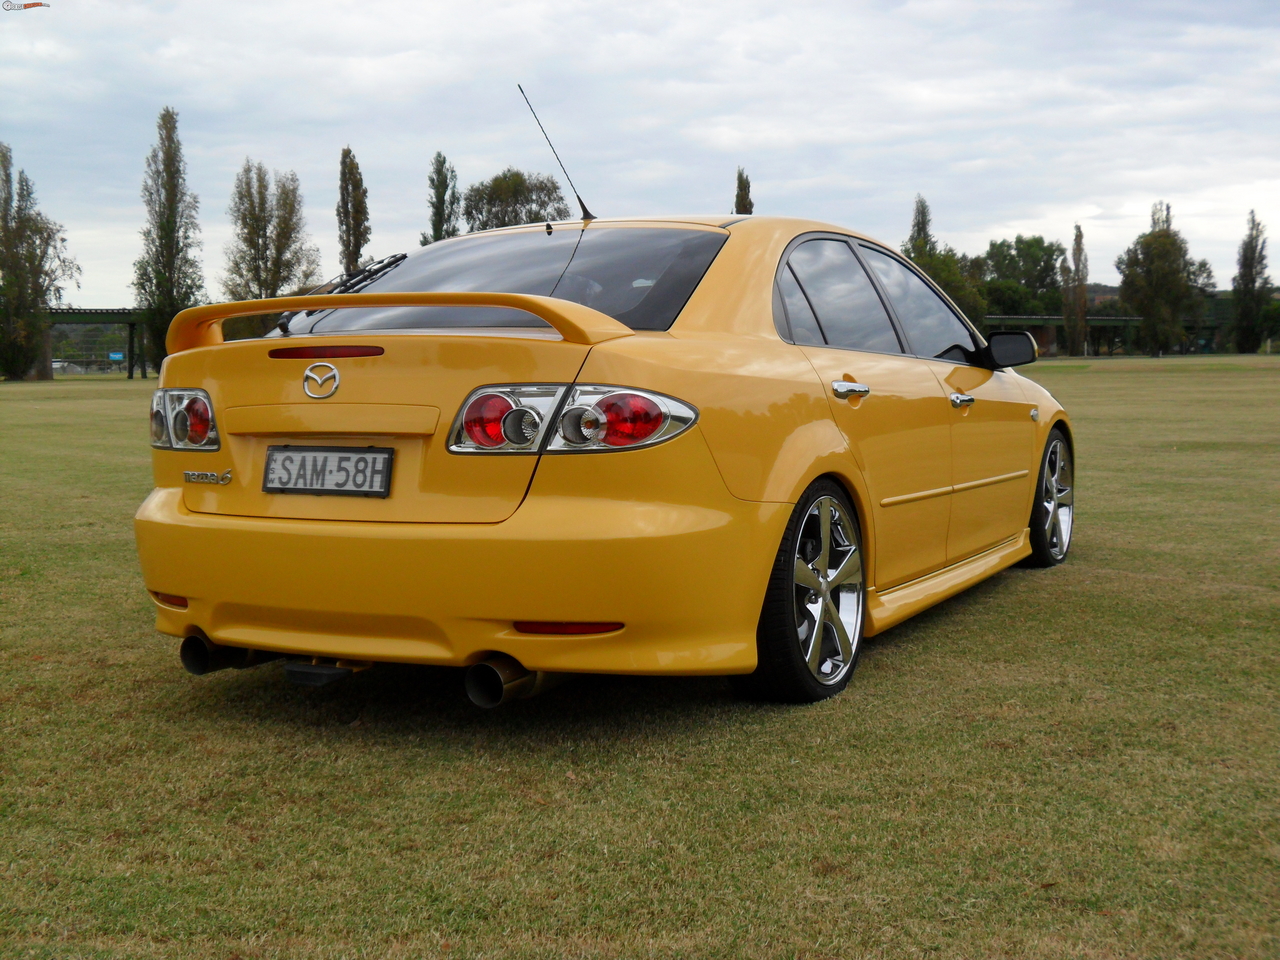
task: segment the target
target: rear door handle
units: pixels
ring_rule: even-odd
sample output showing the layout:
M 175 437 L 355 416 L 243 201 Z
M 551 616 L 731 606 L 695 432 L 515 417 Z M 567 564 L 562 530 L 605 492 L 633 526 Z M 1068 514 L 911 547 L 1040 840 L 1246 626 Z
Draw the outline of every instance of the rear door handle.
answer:
M 840 381 L 833 381 L 831 385 L 834 395 L 839 399 L 848 399 L 855 396 L 860 397 L 864 397 L 870 394 L 871 388 L 863 384 L 849 381 L 842 380 Z
M 950 393 L 950 399 L 951 405 L 955 408 L 972 405 L 975 401 L 974 397 L 970 395 L 959 393 Z

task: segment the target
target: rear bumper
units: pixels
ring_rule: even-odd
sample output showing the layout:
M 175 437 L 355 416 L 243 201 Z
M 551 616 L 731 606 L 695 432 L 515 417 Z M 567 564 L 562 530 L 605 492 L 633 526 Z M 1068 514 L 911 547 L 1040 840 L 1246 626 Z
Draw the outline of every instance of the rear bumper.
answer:
M 462 666 L 496 652 L 507 653 L 532 670 L 685 675 L 747 673 L 756 665 L 755 630 L 766 581 L 792 505 L 741 501 L 728 493 L 697 430 L 685 439 L 648 450 L 586 457 L 543 457 L 525 503 L 504 523 L 464 524 L 290 520 L 200 514 L 185 508 L 179 488 L 156 488 L 138 511 L 134 526 L 147 589 L 188 598 L 185 611 L 157 602 L 157 629 L 178 637 L 201 631 L 215 642 L 250 648 L 328 657 Z M 516 620 L 621 622 L 626 626 L 612 634 L 572 637 L 521 634 L 512 627 Z M 610 490 L 610 496 L 581 497 L 583 490 Z

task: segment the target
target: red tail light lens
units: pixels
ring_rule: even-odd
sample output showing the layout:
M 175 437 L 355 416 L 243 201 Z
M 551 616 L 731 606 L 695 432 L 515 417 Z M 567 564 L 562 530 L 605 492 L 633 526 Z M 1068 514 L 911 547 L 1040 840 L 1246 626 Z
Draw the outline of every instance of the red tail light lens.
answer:
M 491 393 L 478 396 L 467 406 L 463 420 L 464 429 L 468 437 L 479 446 L 490 448 L 501 446 L 506 442 L 502 427 L 503 417 L 515 408 L 512 402 L 504 395 Z
M 488 384 L 475 389 L 459 406 L 449 433 L 449 453 L 534 455 L 572 453 L 602 453 L 640 449 L 670 440 L 691 428 L 698 419 L 698 410 L 683 400 L 635 387 L 599 384 Z
M 604 398 L 596 404 L 606 418 L 606 426 L 602 439 L 605 444 L 617 447 L 628 446 L 644 440 L 662 428 L 665 416 L 661 408 L 650 398 L 634 393 L 617 393 Z
M 150 422 L 152 446 L 158 449 L 185 450 L 213 452 L 220 450 L 220 440 L 210 397 L 204 390 L 195 388 L 162 388 L 154 393 Z
M 212 415 L 207 402 L 202 397 L 190 397 L 174 415 L 173 419 L 174 433 L 178 442 L 193 445 L 203 444 L 208 438 L 212 419 Z

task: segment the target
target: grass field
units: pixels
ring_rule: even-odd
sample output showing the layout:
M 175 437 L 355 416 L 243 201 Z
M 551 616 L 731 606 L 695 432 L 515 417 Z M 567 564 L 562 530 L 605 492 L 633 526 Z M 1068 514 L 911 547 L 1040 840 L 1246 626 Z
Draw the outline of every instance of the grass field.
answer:
M 1070 561 L 1054 570 L 1013 569 L 870 642 L 850 689 L 835 701 L 800 709 L 736 703 L 724 681 L 611 678 L 579 681 L 489 714 L 466 705 L 452 673 L 380 667 L 326 692 L 289 687 L 276 665 L 194 679 L 180 670 L 174 640 L 156 635 L 134 556 L 131 515 L 150 487 L 145 415 L 152 382 L 0 383 L 0 956 L 49 958 L 644 957 L 1264 958 L 1280 956 L 1280 357 L 1044 362 L 1029 369 L 1074 412 L 1078 443 L 1077 532 Z

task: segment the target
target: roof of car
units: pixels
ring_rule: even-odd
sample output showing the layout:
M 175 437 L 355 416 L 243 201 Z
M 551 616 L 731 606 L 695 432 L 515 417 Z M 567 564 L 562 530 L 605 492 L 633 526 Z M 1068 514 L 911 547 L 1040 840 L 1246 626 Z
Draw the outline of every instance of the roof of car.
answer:
M 680 224 L 725 228 L 733 232 L 733 228 L 765 227 L 771 229 L 786 225 L 794 227 L 796 233 L 809 231 L 830 232 L 851 236 L 881 244 L 879 240 L 863 233 L 835 224 L 803 218 L 748 215 L 723 215 L 695 214 L 691 215 L 662 215 L 597 218 L 590 221 L 590 225 L 629 225 L 650 223 L 675 225 Z M 573 219 L 558 222 L 566 225 L 580 223 L 580 220 Z

